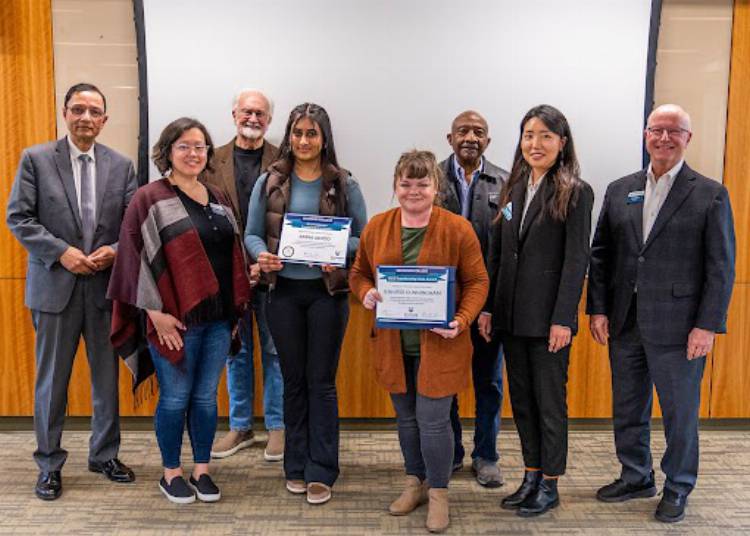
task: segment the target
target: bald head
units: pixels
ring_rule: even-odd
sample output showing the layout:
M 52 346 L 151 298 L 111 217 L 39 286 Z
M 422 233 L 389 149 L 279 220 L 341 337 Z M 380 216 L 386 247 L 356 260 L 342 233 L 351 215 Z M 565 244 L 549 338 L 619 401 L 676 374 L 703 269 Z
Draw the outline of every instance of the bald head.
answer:
M 650 126 L 653 120 L 659 120 L 668 117 L 675 119 L 679 124 L 681 128 L 691 131 L 691 120 L 690 116 L 681 106 L 674 104 L 664 104 L 657 107 L 648 115 L 647 126 Z
M 481 162 L 481 157 L 491 140 L 487 123 L 483 116 L 474 110 L 468 110 L 459 114 L 452 122 L 451 132 L 446 136 L 460 165 L 466 170 L 477 170 Z
M 650 156 L 652 169 L 657 178 L 663 175 L 678 164 L 684 158 L 685 152 L 692 136 L 690 116 L 683 108 L 674 104 L 664 104 L 654 109 L 648 117 L 645 133 L 646 149 Z

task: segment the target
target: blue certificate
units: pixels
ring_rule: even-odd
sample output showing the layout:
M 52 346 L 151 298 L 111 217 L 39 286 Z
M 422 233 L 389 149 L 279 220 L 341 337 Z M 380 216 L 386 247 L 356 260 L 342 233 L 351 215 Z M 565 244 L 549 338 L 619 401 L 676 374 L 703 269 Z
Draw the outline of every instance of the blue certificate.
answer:
M 454 318 L 455 310 L 455 267 L 425 266 L 381 266 L 377 266 L 377 288 L 383 299 L 376 307 L 376 328 L 411 329 L 447 328 Z
M 335 217 L 305 214 L 285 213 L 278 251 L 278 255 L 283 262 L 324 265 L 330 265 L 344 267 L 346 263 L 346 258 L 352 219 L 347 217 Z

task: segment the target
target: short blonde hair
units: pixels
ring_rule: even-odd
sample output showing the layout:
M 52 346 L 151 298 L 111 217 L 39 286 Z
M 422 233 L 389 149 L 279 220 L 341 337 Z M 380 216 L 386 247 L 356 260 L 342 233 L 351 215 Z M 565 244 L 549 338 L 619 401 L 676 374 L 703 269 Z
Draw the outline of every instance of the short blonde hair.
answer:
M 400 177 L 417 178 L 429 177 L 432 181 L 435 189 L 439 191 L 442 172 L 435 156 L 432 152 L 428 151 L 414 149 L 406 152 L 401 155 L 395 167 L 394 172 L 393 187 L 395 191 L 396 182 Z

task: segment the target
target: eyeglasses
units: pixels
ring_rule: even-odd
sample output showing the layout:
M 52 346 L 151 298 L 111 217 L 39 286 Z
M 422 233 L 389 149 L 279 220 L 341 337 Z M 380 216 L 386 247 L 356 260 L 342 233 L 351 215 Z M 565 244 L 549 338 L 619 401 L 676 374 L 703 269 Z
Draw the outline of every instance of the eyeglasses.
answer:
M 188 153 L 194 150 L 197 154 L 201 155 L 206 154 L 210 146 L 208 145 L 194 145 L 182 144 L 178 144 L 173 146 L 174 150 L 180 153 Z
M 76 117 L 80 117 L 84 115 L 87 111 L 92 119 L 98 119 L 103 117 L 105 113 L 102 109 L 97 108 L 93 107 L 89 107 L 78 105 L 73 105 L 75 106 L 67 107 L 67 109 L 72 115 Z
M 689 133 L 690 131 L 686 129 L 682 128 L 673 129 L 654 127 L 647 127 L 647 132 L 652 136 L 656 138 L 662 138 L 665 132 L 669 138 L 674 138 L 678 137 L 683 133 Z
M 263 111 L 259 110 L 245 109 L 239 109 L 237 112 L 239 117 L 243 119 L 252 117 L 254 114 L 257 120 L 262 120 L 267 117 L 267 113 Z

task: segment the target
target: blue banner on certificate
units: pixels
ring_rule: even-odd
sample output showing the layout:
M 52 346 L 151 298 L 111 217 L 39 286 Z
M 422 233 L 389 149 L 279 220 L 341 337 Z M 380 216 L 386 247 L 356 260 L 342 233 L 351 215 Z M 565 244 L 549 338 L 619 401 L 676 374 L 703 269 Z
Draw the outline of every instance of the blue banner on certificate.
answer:
M 352 219 L 347 217 L 337 217 L 305 214 L 285 213 L 278 251 L 278 255 L 283 262 L 339 266 L 343 268 L 346 264 L 346 258 Z
M 455 267 L 423 266 L 378 266 L 376 284 L 383 301 L 378 303 L 376 309 L 376 328 L 412 329 L 447 328 L 455 313 Z

